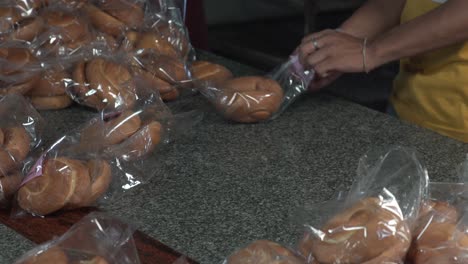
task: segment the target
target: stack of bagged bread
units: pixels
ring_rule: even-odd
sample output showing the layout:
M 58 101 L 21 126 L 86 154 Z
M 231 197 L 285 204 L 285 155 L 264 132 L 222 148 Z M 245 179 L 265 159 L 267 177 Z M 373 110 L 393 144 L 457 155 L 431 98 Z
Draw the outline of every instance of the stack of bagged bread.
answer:
M 7 204 L 19 187 L 23 179 L 22 166 L 31 151 L 40 145 L 41 139 L 41 130 L 43 125 L 43 121 L 39 115 L 35 110 L 23 97 L 15 95 L 10 95 L 3 97 L 0 101 L 0 191 L 0 204 Z
M 91 213 L 76 223 L 64 234 L 34 248 L 26 253 L 14 262 L 16 264 L 106 264 L 119 263 L 140 264 L 138 253 L 133 238 L 134 229 L 127 224 L 115 218 L 103 213 Z

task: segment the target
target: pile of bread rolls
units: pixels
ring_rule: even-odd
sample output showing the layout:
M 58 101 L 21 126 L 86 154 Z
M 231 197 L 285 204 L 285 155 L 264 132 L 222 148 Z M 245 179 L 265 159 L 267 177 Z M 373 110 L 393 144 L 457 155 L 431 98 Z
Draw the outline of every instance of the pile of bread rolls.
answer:
M 299 263 L 320 264 L 356 264 L 360 263 L 373 264 L 387 263 L 392 264 L 449 264 L 468 263 L 468 222 L 462 216 L 467 212 L 445 201 L 427 200 L 422 203 L 416 223 L 411 226 L 394 210 L 376 197 L 369 197 L 361 200 L 330 219 L 318 230 L 314 231 L 314 235 L 307 233 L 300 241 L 296 250 L 289 249 L 270 241 L 262 240 L 257 241 L 233 254 L 226 259 L 225 264 L 245 263 L 268 264 L 274 263 L 293 264 Z

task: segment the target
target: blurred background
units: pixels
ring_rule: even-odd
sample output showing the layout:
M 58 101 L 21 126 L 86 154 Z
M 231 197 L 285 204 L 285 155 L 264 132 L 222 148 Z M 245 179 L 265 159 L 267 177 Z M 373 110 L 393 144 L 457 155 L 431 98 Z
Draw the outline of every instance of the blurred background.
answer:
M 221 0 L 188 0 L 186 22 L 190 31 L 192 41 L 197 48 L 207 50 L 222 56 L 265 71 L 269 71 L 285 61 L 298 45 L 305 34 L 329 28 L 336 28 L 364 3 L 364 0 Z M 379 111 L 385 111 L 392 85 L 392 81 L 398 70 L 397 62 L 384 66 L 368 74 L 352 74 L 346 75 L 330 86 L 325 91 Z

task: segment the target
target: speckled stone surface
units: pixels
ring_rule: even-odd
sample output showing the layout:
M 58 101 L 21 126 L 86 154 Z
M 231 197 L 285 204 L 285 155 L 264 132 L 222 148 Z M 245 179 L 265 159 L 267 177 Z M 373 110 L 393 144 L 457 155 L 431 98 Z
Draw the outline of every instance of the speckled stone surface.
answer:
M 205 113 L 204 119 L 180 136 L 174 142 L 159 149 L 140 169 L 146 172 L 156 174 L 146 184 L 128 192 L 105 207 L 107 211 L 133 222 L 143 231 L 171 247 L 203 263 L 221 263 L 227 255 L 256 239 L 269 239 L 288 245 L 294 245 L 298 238 L 293 217 L 298 207 L 305 203 L 325 201 L 341 190 L 346 190 L 355 176 L 358 158 L 372 148 L 390 145 L 401 145 L 414 147 L 421 155 L 434 181 L 454 181 L 454 168 L 468 152 L 468 145 L 442 136 L 391 117 L 325 94 L 309 95 L 298 101 L 278 119 L 267 123 L 244 125 L 224 121 L 201 96 L 187 97 L 169 105 L 176 113 L 185 110 L 197 109 Z M 53 132 L 58 134 L 78 125 L 92 115 L 91 111 L 76 107 L 62 112 L 43 112 L 44 117 L 57 129 Z M 258 73 L 215 57 L 210 58 L 224 63 L 238 75 Z
M 14 231 L 5 226 L 0 224 L 0 236 L 1 234 L 0 244 L 2 249 L 0 252 L 0 263 L 5 264 L 14 263 L 15 260 L 34 247 L 33 243 L 25 239 L 20 235 Z

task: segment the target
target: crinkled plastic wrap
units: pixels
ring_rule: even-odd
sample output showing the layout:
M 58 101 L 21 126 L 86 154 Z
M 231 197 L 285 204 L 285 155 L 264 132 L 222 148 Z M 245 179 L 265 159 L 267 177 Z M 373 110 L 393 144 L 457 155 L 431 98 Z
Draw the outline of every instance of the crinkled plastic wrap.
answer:
M 41 0 L 3 0 L 0 4 L 0 41 L 20 40 L 25 41 L 32 41 L 38 33 L 43 30 L 44 22 L 42 18 L 38 16 L 37 11 L 41 5 Z
M 227 258 L 222 264 L 244 264 L 248 263 L 263 264 L 304 264 L 306 263 L 304 259 L 296 254 L 291 250 L 284 247 L 274 242 L 266 240 L 259 240 L 252 243 L 246 247 L 237 251 Z
M 23 178 L 23 174 L 22 170 L 23 164 L 30 152 L 39 147 L 42 141 L 42 134 L 44 127 L 44 122 L 42 118 L 23 96 L 16 95 L 8 95 L 0 99 L 0 203 L 2 206 L 6 204 L 17 190 Z
M 413 241 L 407 257 L 408 262 L 414 264 L 466 263 L 468 263 L 468 187 L 467 183 L 468 163 L 468 159 L 458 167 L 459 179 L 459 183 L 432 182 L 429 186 L 429 194 L 428 199 L 424 201 L 418 220 L 413 232 Z
M 370 152 L 361 158 L 358 170 L 358 176 L 350 190 L 343 200 L 318 205 L 312 208 L 306 209 L 302 222 L 305 223 L 306 231 L 298 246 L 298 251 L 307 259 L 308 263 L 333 264 L 359 263 L 374 264 L 386 263 L 391 264 L 402 264 L 411 243 L 411 229 L 418 215 L 421 202 L 427 191 L 428 176 L 426 170 L 421 164 L 413 151 L 402 147 L 393 147 L 385 152 Z
M 133 239 L 134 228 L 127 224 L 115 218 L 102 213 L 91 213 L 74 225 L 64 234 L 60 237 L 44 244 L 40 245 L 26 253 L 15 262 L 15 264 L 43 264 L 47 263 L 54 264 L 67 264 L 71 263 L 94 264 L 139 264 L 140 262 L 134 240 Z
M 96 56 L 92 56 L 76 63 L 72 69 L 71 78 L 65 80 L 67 92 L 73 100 L 80 104 L 99 110 L 106 108 L 132 108 L 136 102 L 135 85 L 131 71 L 124 54 L 109 54 L 103 53 Z
M 250 76 L 230 79 L 219 81 L 207 81 L 197 82 L 201 93 L 213 103 L 217 111 L 221 113 L 226 119 L 242 123 L 254 123 L 273 119 L 279 116 L 283 112 L 301 95 L 307 91 L 307 86 L 313 78 L 314 73 L 303 69 L 295 54 L 289 60 L 267 76 Z
M 24 94 L 31 90 L 39 78 L 43 69 L 40 61 L 30 52 L 26 43 L 18 41 L 7 41 L 3 42 L 0 42 L 0 95 L 11 94 Z

